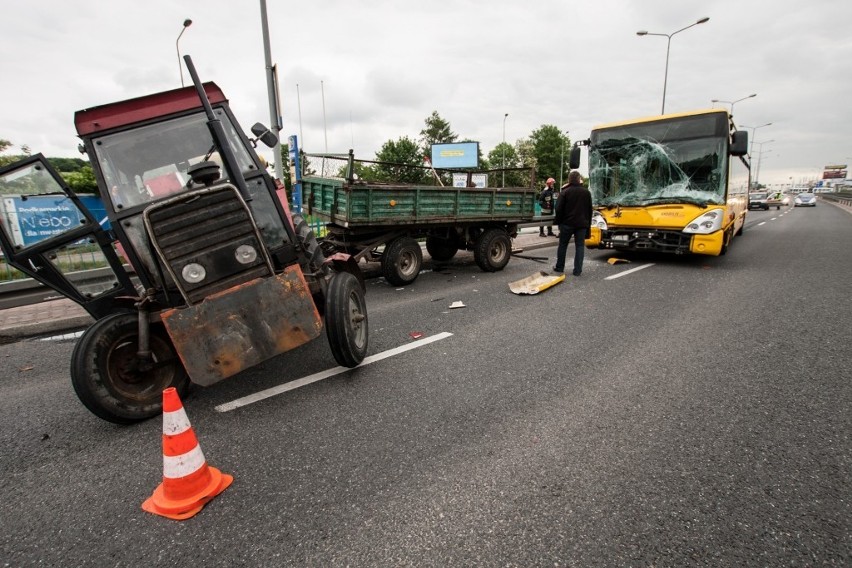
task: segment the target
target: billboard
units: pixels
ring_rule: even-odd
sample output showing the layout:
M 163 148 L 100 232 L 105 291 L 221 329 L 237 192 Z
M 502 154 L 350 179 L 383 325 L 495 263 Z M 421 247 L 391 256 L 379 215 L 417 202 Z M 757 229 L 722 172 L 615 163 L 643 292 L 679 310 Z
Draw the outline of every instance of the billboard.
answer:
M 845 179 L 847 175 L 847 169 L 841 169 L 831 168 L 833 169 L 826 168 L 823 173 L 822 179 Z
M 462 143 L 440 144 L 433 144 L 431 150 L 431 155 L 432 167 L 437 168 L 451 169 L 458 168 L 478 168 L 479 142 L 464 142 Z

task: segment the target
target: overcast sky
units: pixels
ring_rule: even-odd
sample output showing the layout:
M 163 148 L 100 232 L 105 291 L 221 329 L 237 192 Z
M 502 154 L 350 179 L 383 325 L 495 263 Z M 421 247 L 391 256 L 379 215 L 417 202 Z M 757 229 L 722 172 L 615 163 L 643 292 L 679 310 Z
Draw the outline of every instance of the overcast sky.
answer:
M 317 152 L 354 150 L 357 158 L 371 159 L 385 141 L 405 136 L 417 139 L 427 117 L 435 109 L 462 139 L 478 140 L 486 154 L 504 138 L 511 144 L 546 123 L 570 131 L 571 140 L 587 137 L 595 124 L 659 114 L 662 103 L 667 37 L 635 35 L 638 29 L 668 35 L 706 16 L 711 20 L 672 36 L 665 107 L 668 113 L 712 107 L 711 99 L 731 101 L 758 94 L 733 106 L 736 123 L 756 128 L 755 162 L 761 148 L 760 182 L 778 183 L 818 176 L 826 165 L 852 162 L 852 3 L 848 0 L 525 0 L 371 0 L 267 0 L 272 60 L 279 68 L 284 135 L 302 133 L 303 150 Z M 181 86 L 176 43 L 186 17 L 193 21 L 179 41 L 180 53 L 191 55 L 202 79 L 220 84 L 245 130 L 256 121 L 270 124 L 259 0 L 45 0 L 38 2 L 0 0 L 4 23 L 0 43 L 2 82 L 0 137 L 15 144 L 7 153 L 18 153 L 22 144 L 50 156 L 79 157 L 72 116 L 76 110 Z

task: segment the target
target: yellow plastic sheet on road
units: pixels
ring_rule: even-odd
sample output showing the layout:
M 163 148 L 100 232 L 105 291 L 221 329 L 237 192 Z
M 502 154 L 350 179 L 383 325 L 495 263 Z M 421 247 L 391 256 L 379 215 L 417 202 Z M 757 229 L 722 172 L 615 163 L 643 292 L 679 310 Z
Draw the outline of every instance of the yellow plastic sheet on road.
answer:
M 532 275 L 516 281 L 509 283 L 509 288 L 513 293 L 521 295 L 532 295 L 537 294 L 553 286 L 562 282 L 566 278 L 564 274 L 554 275 L 541 271 Z

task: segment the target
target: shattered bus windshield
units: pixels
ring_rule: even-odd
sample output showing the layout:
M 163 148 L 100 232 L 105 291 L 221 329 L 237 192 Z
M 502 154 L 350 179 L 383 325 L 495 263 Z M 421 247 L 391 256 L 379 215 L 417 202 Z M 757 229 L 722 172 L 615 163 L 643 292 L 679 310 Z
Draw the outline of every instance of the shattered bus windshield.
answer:
M 655 122 L 647 122 L 603 128 L 592 132 L 589 162 L 591 188 L 595 204 L 601 206 L 640 206 L 670 203 L 690 203 L 702 206 L 725 203 L 728 132 L 727 117 L 723 112 L 696 116 L 670 118 Z
M 189 177 L 186 172 L 192 165 L 205 160 L 212 160 L 219 164 L 221 177 L 227 177 L 219 153 L 215 152 L 205 113 L 197 113 L 101 137 L 94 140 L 98 163 L 110 191 L 110 198 L 115 211 L 148 203 L 154 200 L 185 191 Z M 253 168 L 253 162 L 242 144 L 235 128 L 221 109 L 216 109 L 217 117 L 222 123 L 240 168 L 245 172 Z

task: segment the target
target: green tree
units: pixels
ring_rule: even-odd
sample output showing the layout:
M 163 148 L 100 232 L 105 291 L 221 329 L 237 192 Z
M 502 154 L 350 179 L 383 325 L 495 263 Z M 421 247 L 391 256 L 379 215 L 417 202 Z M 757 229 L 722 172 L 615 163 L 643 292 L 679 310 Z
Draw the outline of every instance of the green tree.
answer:
M 60 172 L 77 172 L 81 171 L 85 168 L 91 169 L 88 161 L 80 158 L 71 158 L 55 157 L 53 158 L 48 158 L 49 163 Z
M 426 180 L 425 170 L 409 166 L 423 166 L 423 159 L 420 146 L 413 140 L 405 135 L 396 141 L 390 140 L 384 143 L 382 147 L 376 154 L 376 160 L 384 163 L 376 164 L 375 169 L 380 181 L 397 182 L 420 184 Z
M 501 170 L 504 168 L 516 168 L 521 167 L 521 161 L 515 147 L 508 143 L 501 142 L 488 154 L 487 161 L 494 169 Z M 524 186 L 522 173 L 517 171 L 505 171 L 505 187 L 522 187 Z M 503 180 L 504 176 L 502 171 L 491 173 L 490 185 L 497 187 L 503 186 Z
M 98 194 L 98 186 L 91 165 L 85 163 L 78 171 L 60 171 L 60 174 L 70 189 L 79 194 Z M 54 158 L 48 160 L 53 163 Z
M 425 127 L 420 133 L 420 142 L 424 151 L 430 153 L 432 144 L 454 143 L 458 138 L 457 134 L 452 132 L 449 123 L 441 117 L 436 110 L 431 115 L 425 119 Z
M 0 156 L 0 168 L 16 161 L 21 157 L 15 156 Z M 4 139 L 0 139 L 0 153 L 5 151 L 13 146 L 12 142 Z
M 542 180 L 552 177 L 558 180 L 567 178 L 564 168 L 562 149 L 565 143 L 570 149 L 570 144 L 567 138 L 557 126 L 551 125 L 543 125 L 538 129 L 532 132 L 529 139 L 532 145 L 532 151 L 535 158 L 537 179 Z M 560 170 L 563 171 L 560 177 Z

